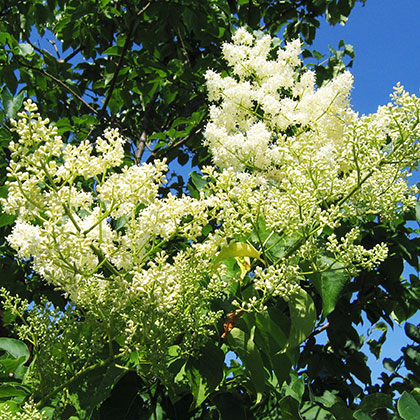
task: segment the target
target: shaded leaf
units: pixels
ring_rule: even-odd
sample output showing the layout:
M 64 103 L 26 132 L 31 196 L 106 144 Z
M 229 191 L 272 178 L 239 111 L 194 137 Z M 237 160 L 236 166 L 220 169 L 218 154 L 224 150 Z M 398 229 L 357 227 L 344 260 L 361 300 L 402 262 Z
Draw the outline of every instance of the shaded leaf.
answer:
M 415 325 L 408 322 L 406 322 L 404 328 L 407 336 L 418 344 L 420 344 L 420 327 L 416 326 Z
M 314 303 L 311 297 L 302 288 L 299 291 L 291 296 L 288 303 L 290 312 L 291 326 L 289 337 L 289 347 L 293 348 L 300 344 L 310 335 L 314 328 L 316 319 L 316 311 Z
M 225 356 L 223 351 L 215 345 L 209 342 L 202 350 L 200 357 L 192 359 L 187 363 L 186 372 L 189 378 L 196 407 L 202 404 L 202 403 L 210 393 L 214 391 L 223 378 L 223 374 L 224 360 Z
M 353 417 L 357 420 L 372 420 L 372 418 L 365 412 L 361 410 L 357 410 L 353 413 Z
M 253 337 L 255 330 L 255 326 L 249 333 L 244 331 L 238 327 L 234 328 L 228 336 L 227 341 L 231 348 L 239 357 L 250 374 L 251 383 L 256 392 L 261 395 L 265 389 L 265 380 L 266 378 L 263 361 L 257 347 L 254 342 Z
M 343 270 L 337 269 L 339 270 L 333 270 L 327 271 L 317 274 L 311 276 L 310 279 L 320 294 L 322 299 L 323 315 L 326 316 L 330 314 L 334 309 L 342 291 L 349 279 L 348 273 Z M 323 262 L 328 265 L 333 263 L 333 261 L 324 257 Z
M 299 402 L 294 398 L 290 396 L 287 396 L 282 398 L 279 402 L 279 406 L 281 411 L 282 419 L 287 420 L 297 420 L 302 419 L 302 418 L 299 413 Z
M 360 410 L 369 413 L 373 412 L 379 409 L 385 408 L 393 410 L 393 403 L 392 396 L 384 393 L 377 393 L 369 395 L 364 397 L 362 402 L 360 406 Z
M 17 339 L 4 337 L 0 337 L 0 350 L 3 350 L 10 354 L 13 358 L 18 359 L 22 358 L 24 364 L 29 358 L 30 354 L 28 348 L 25 343 Z

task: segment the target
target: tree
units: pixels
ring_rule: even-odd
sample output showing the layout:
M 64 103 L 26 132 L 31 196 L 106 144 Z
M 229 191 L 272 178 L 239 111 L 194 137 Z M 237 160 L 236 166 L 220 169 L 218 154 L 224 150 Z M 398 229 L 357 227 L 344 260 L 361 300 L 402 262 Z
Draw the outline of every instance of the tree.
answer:
M 299 409 L 308 418 L 355 410 L 363 392 L 371 393 L 369 369 L 360 350 L 361 340 L 352 324 L 357 323 L 363 310 L 374 324 L 382 318 L 392 325 L 391 311 L 402 321 L 416 311 L 418 278 L 400 279 L 403 258 L 417 268 L 418 245 L 403 222 L 414 214 L 394 211 L 380 200 L 368 218 L 351 213 L 332 230 L 312 225 L 309 238 L 321 229 L 319 247 L 330 251 L 318 257 L 333 269 L 321 273 L 308 265 L 313 258 L 276 268 L 275 260 L 292 257 L 302 246 L 298 231 L 281 234 L 285 227 L 279 219 L 255 218 L 252 233 L 229 231 L 229 217 L 219 215 L 223 208 L 199 199 L 208 196 L 225 203 L 225 173 L 207 172 L 207 180 L 194 173 L 187 187 L 191 198 L 172 197 L 159 201 L 158 215 L 168 216 L 177 204 L 177 227 L 167 219 L 160 219 L 160 230 L 149 251 L 156 266 L 149 269 L 162 272 L 165 287 L 175 287 L 180 272 L 171 272 L 176 257 L 187 287 L 174 294 L 179 306 L 168 316 L 137 320 L 134 326 L 128 323 L 134 308 L 112 300 L 128 286 L 116 284 L 101 314 L 90 289 L 82 287 L 83 270 L 90 269 L 107 279 L 119 275 L 131 253 L 116 257 L 93 242 L 85 252 L 88 261 L 73 272 L 76 289 L 56 263 L 53 273 L 46 269 L 47 259 L 33 259 L 35 274 L 26 266 L 26 283 L 8 284 L 9 291 L 39 302 L 38 311 L 26 312 L 24 306 L 4 292 L 5 319 L 10 324 L 19 315 L 23 324 L 33 326 L 23 336 L 34 343 L 35 360 L 29 371 L 41 374 L 48 360 L 48 381 L 39 376 L 40 393 L 35 395 L 39 407 L 54 406 L 55 416 L 89 418 L 119 418 L 115 410 L 126 410 L 120 418 L 144 418 L 153 414 L 174 418 L 274 418 L 298 418 Z M 48 176 L 54 167 L 39 168 L 38 192 L 77 188 L 79 201 L 66 207 L 51 192 L 49 205 L 58 204 L 58 217 L 83 220 L 83 210 L 92 211 L 92 201 L 82 194 L 93 190 L 100 202 L 101 221 L 86 228 L 97 235 L 112 235 L 112 229 L 127 236 L 131 229 L 125 214 L 143 215 L 157 197 L 167 196 L 169 190 L 187 191 L 181 178 L 164 188 L 161 181 L 164 164 L 157 159 L 202 165 L 210 163 L 208 151 L 201 143 L 206 112 L 203 72 L 210 67 L 225 75 L 233 71 L 219 57 L 220 40 L 230 40 L 234 27 L 245 23 L 256 29 L 264 19 L 263 31 L 276 32 L 288 21 L 286 39 L 302 32 L 307 42 L 313 40 L 317 17 L 326 11 L 332 24 L 347 16 L 355 2 L 226 3 L 222 2 L 115 3 L 106 2 L 22 3 L 3 8 L 4 77 L 4 146 L 14 136 L 8 118 L 14 117 L 25 96 L 35 96 L 41 115 L 57 122 L 55 129 L 40 121 L 33 123 L 33 132 L 49 133 L 38 152 L 48 154 L 47 164 L 56 160 L 62 172 Z M 232 166 L 243 173 L 242 182 L 257 170 L 265 174 L 274 164 L 256 155 L 248 162 L 249 150 L 236 148 L 237 161 L 232 161 L 218 145 L 219 115 L 215 109 L 205 136 L 219 167 Z M 6 386 L 16 405 L 29 394 L 20 383 L 29 353 L 11 338 L 3 343 L 15 379 Z M 397 144 L 412 138 L 415 127 L 402 127 L 400 134 L 389 130 L 379 146 L 402 165 L 414 165 L 418 157 Z M 28 38 L 33 23 L 41 34 L 48 27 L 72 50 L 67 58 L 51 57 Z M 180 251 L 187 252 L 192 241 L 216 247 L 219 253 L 204 266 L 192 258 L 179 259 Z M 139 163 L 147 143 L 151 149 L 148 160 L 156 166 L 135 166 L 101 179 L 91 177 L 102 173 L 98 166 Z M 324 71 L 317 65 L 318 85 L 344 69 L 337 58 L 352 51 L 343 44 Z M 303 121 L 271 129 L 289 138 L 323 128 Z M 218 272 L 226 281 L 228 291 L 216 282 L 209 296 L 197 293 L 196 278 L 208 279 Z M 143 180 L 141 200 L 117 189 L 129 179 Z M 20 245 L 18 228 L 14 228 L 15 247 L 25 259 L 32 256 L 39 240 Z M 77 232 L 71 232 L 74 238 L 70 248 L 59 248 L 65 259 L 51 252 L 50 260 L 72 261 L 72 252 L 78 253 Z M 208 82 L 217 104 L 225 99 L 216 95 L 227 79 L 208 72 Z M 76 306 L 65 306 L 67 301 L 38 278 L 36 272 L 64 291 Z M 354 169 L 366 185 L 379 180 L 366 166 Z M 34 238 L 51 218 L 51 208 L 32 226 Z M 243 362 L 224 366 L 224 352 L 232 348 Z M 360 416 L 393 405 L 388 402 L 362 406 Z M 304 270 L 303 289 L 293 289 L 294 269 Z M 10 148 L 14 156 L 27 156 L 26 167 L 33 165 L 31 154 L 17 146 Z M 315 334 L 326 328 L 330 342 L 324 347 L 316 343 Z M 267 281 L 277 277 L 284 290 L 272 294 Z M 95 140 L 108 128 L 116 128 L 132 142 L 124 145 L 116 131 L 108 130 L 103 140 Z M 218 231 L 222 224 L 226 243 L 207 240 Z M 25 113 L 19 135 L 22 139 L 32 120 Z M 13 21 L 7 18 L 17 9 L 30 20 Z M 348 196 L 333 198 L 341 205 L 360 191 L 348 190 Z M 371 163 L 362 149 L 354 166 Z M 87 61 L 71 65 L 74 52 L 81 52 Z M 93 154 L 89 142 L 95 142 L 107 161 Z M 213 319 L 214 340 L 202 342 Z M 59 243 L 69 232 L 53 234 L 41 231 Z M 108 217 L 112 219 L 111 230 L 96 231 Z M 264 197 L 255 185 L 242 194 Z M 266 176 L 279 183 L 280 166 Z M 411 118 L 418 123 L 418 106 L 413 101 Z M 6 250 L 4 262 L 14 268 L 11 251 Z M 393 161 L 385 165 L 395 178 L 398 170 Z M 10 233 L 11 216 L 3 214 L 2 221 Z M 9 210 L 13 209 L 13 187 L 9 184 Z M 348 172 L 342 168 L 337 177 L 345 184 Z M 247 221 L 243 210 L 234 207 L 232 212 Z M 405 203 L 407 190 L 401 190 L 397 202 Z M 150 327 L 140 339 L 136 326 Z M 338 98 L 345 97 L 346 78 L 335 77 L 345 85 Z M 284 88 L 283 97 L 292 100 L 296 95 Z M 406 112 L 411 109 L 402 95 L 400 102 Z M 26 104 L 28 113 L 37 113 L 32 103 Z M 334 115 L 334 108 L 326 110 L 326 121 Z M 57 147 L 53 133 L 64 136 Z M 388 259 L 384 254 L 381 241 L 388 244 Z M 14 98 L 19 82 L 26 86 Z M 118 198 L 114 208 L 109 203 L 115 193 Z M 364 390 L 356 384 L 355 377 L 368 387 Z M 242 299 L 244 306 L 233 304 L 233 298 Z M 390 217 L 377 219 L 379 209 Z M 384 260 L 374 272 L 366 269 Z M 236 188 L 233 174 L 228 188 Z M 318 92 L 327 92 L 331 85 L 326 84 Z M 265 113 L 269 113 L 268 103 L 261 103 Z M 240 277 L 244 284 L 227 280 Z M 371 346 L 379 352 L 381 341 Z M 21 235 L 29 227 L 21 223 Z M 142 305 L 155 305 L 143 298 Z M 358 200 L 370 201 L 363 193 Z M 111 28 L 107 35 L 98 29 Z M 68 161 L 67 171 L 59 164 Z M 45 305 L 42 296 L 54 303 Z M 309 335 L 300 351 L 298 345 Z M 82 170 L 72 179 L 72 171 Z M 257 109 L 258 119 L 265 116 Z M 19 81 L 13 70 L 19 69 Z M 257 137 L 264 139 L 264 130 Z
M 1 132 L 3 162 L 8 161 L 7 146 L 12 138 L 9 121 L 21 107 L 24 97 L 33 97 L 43 116 L 60 123 L 59 133 L 75 143 L 84 139 L 94 139 L 108 127 L 118 128 L 131 142 L 126 145 L 127 159 L 141 160 L 145 149 L 149 149 L 148 161 L 165 157 L 169 164 L 174 161 L 184 166 L 190 159 L 193 166 L 210 164 L 208 152 L 201 144 L 202 131 L 206 117 L 206 94 L 202 76 L 208 68 L 219 69 L 220 43 L 230 40 L 234 28 L 246 24 L 258 30 L 262 18 L 265 22 L 262 29 L 271 34 L 285 30 L 285 39 L 291 39 L 302 32 L 308 44 L 313 40 L 319 17 L 325 14 L 331 24 L 345 21 L 355 3 L 353 0 L 348 2 L 325 1 L 319 2 L 243 2 L 211 1 L 207 2 L 79 1 L 4 1 L 1 8 L 2 80 L 3 124 Z M 13 257 L 6 250 L 3 270 L 8 289 L 17 291 L 31 300 L 50 292 L 34 276 L 29 285 L 20 283 L 23 275 L 13 262 Z M 343 65 L 339 58 L 347 54 L 352 59 L 352 50 L 343 44 L 341 50 L 332 55 L 328 67 L 316 66 L 324 80 Z M 62 40 L 63 57 L 50 53 L 37 43 L 35 33 L 50 39 L 58 54 L 58 40 Z M 172 174 L 170 187 L 182 191 L 184 180 L 177 174 Z M 3 215 L 0 224 L 7 227 L 2 236 L 7 236 L 9 217 Z M 2 185 L 5 179 L 5 171 L 2 167 Z

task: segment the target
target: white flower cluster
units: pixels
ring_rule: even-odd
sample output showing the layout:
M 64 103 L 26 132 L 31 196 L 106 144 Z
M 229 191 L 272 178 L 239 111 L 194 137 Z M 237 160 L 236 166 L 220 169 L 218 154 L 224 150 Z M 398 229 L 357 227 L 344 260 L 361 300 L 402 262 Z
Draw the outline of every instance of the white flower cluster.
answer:
M 385 244 L 377 244 L 371 249 L 365 249 L 363 246 L 355 244 L 360 233 L 358 228 L 352 228 L 339 242 L 335 234 L 330 235 L 327 239 L 327 250 L 333 254 L 336 259 L 345 264 L 345 267 L 352 269 L 354 264 L 363 269 L 372 269 L 381 262 L 385 260 L 388 255 L 388 250 Z
M 231 167 L 240 170 L 250 167 L 260 170 L 270 170 L 278 179 L 296 158 L 296 151 L 310 154 L 314 165 L 318 163 L 329 166 L 334 159 L 334 150 L 341 142 L 344 121 L 353 118 L 353 114 L 346 109 L 347 101 L 352 84 L 352 75 L 347 71 L 319 89 L 315 90 L 315 74 L 309 70 L 301 71 L 301 61 L 299 57 L 301 50 L 300 40 L 296 40 L 277 50 L 276 59 L 269 59 L 272 52 L 272 40 L 268 34 L 259 39 L 255 39 L 242 28 L 235 33 L 233 44 L 224 44 L 223 53 L 228 65 L 232 68 L 232 76 L 224 77 L 213 71 L 207 71 L 206 76 L 210 100 L 219 103 L 210 107 L 210 122 L 207 126 L 205 135 L 206 143 L 210 146 L 215 164 L 220 168 Z M 293 137 L 286 134 L 293 131 Z
M 121 168 L 124 141 L 115 130 L 107 130 L 94 146 L 87 142 L 76 145 L 64 143 L 54 127 L 40 117 L 35 104 L 28 100 L 15 125 L 20 140 L 11 144 L 12 158 L 9 167 L 8 198 L 0 200 L 4 210 L 18 216 L 8 240 L 21 258 L 31 258 L 34 269 L 73 300 L 108 322 L 107 329 L 118 328 L 127 349 L 148 349 L 147 357 L 159 361 L 166 349 L 181 337 L 190 347 L 212 332 L 208 329 L 221 314 L 210 309 L 213 298 L 228 295 L 233 282 L 253 284 L 252 299 L 237 305 L 248 310 L 263 310 L 266 299 L 275 296 L 287 298 L 299 288 L 299 280 L 309 273 L 302 271 L 302 262 L 314 262 L 324 255 L 336 261 L 350 273 L 372 268 L 387 257 L 386 245 L 380 244 L 368 250 L 359 244 L 358 231 L 352 230 L 339 241 L 331 232 L 344 222 L 355 227 L 373 215 L 389 220 L 415 203 L 417 188 L 408 186 L 407 178 L 420 159 L 419 138 L 420 100 L 398 86 L 393 97 L 394 103 L 378 109 L 376 114 L 360 117 L 349 108 L 348 97 L 353 82 L 347 71 L 318 89 L 314 85 L 314 74 L 301 66 L 299 41 L 295 41 L 282 48 L 273 48 L 270 36 L 256 38 L 243 29 L 238 29 L 233 44 L 224 45 L 223 54 L 231 69 L 231 76 L 224 77 L 211 70 L 206 75 L 211 107 L 205 138 L 217 167 L 204 168 L 203 172 L 208 181 L 199 198 L 158 195 L 167 168 L 164 161 Z
M 419 99 L 406 93 L 399 85 L 393 96 L 394 103 L 380 108 L 377 113 L 359 118 L 349 107 L 348 100 L 353 78 L 347 71 L 316 90 L 313 72 L 301 68 L 299 41 L 293 41 L 274 53 L 269 35 L 256 40 L 242 28 L 236 32 L 233 44 L 226 44 L 223 49 L 224 56 L 232 71 L 232 76 L 224 77 L 213 71 L 208 71 L 206 75 L 210 101 L 215 102 L 210 109 L 210 119 L 205 132 L 206 143 L 210 147 L 216 167 L 231 168 L 236 172 L 245 171 L 261 175 L 275 187 L 270 189 L 271 201 L 279 203 L 280 209 L 276 208 L 268 217 L 272 226 L 282 230 L 288 225 L 305 224 L 311 219 L 325 218 L 331 223 L 338 206 L 343 217 L 364 215 L 368 212 L 376 213 L 387 219 L 391 219 L 396 208 L 406 209 L 414 204 L 416 189 L 407 186 L 408 171 L 417 165 L 420 155 L 416 140 L 420 130 L 418 120 Z
M 160 354 L 186 329 L 195 332 L 198 340 L 208 325 L 214 325 L 216 314 L 208 308 L 209 303 L 226 285 L 217 272 L 211 272 L 210 260 L 217 251 L 217 245 L 209 256 L 207 251 L 212 241 L 202 251 L 193 244 L 208 222 L 207 199 L 197 200 L 187 196 L 178 198 L 170 194 L 164 198 L 159 197 L 159 188 L 165 180 L 163 175 L 168 166 L 162 161 L 114 170 L 122 164 L 124 141 L 115 130 L 107 130 L 102 138 L 98 138 L 94 147 L 86 142 L 76 145 L 64 143 L 54 127 L 40 117 L 36 105 L 29 100 L 15 125 L 20 141 L 11 144 L 12 158 L 9 166 L 8 197 L 0 202 L 6 212 L 17 215 L 17 219 L 8 241 L 22 259 L 31 259 L 34 270 L 47 281 L 61 290 L 74 302 L 116 325 L 122 322 L 121 329 L 125 329 L 124 323 L 136 319 L 139 326 L 136 341 L 145 344 L 160 343 Z M 168 245 L 173 240 L 181 241 L 188 250 L 176 252 Z M 154 322 L 145 323 L 145 316 Z M 149 353 L 157 354 L 156 349 Z
M 0 420 L 47 420 L 47 415 L 36 408 L 34 402 L 27 402 L 22 406 L 21 410 L 16 411 L 16 403 L 12 402 L 7 402 L 0 404 Z
M 398 85 L 392 97 L 394 103 L 379 108 L 376 114 L 359 117 L 350 107 L 348 98 L 352 85 L 352 77 L 349 72 L 342 73 L 318 89 L 314 85 L 314 73 L 303 68 L 299 57 L 301 46 L 297 40 L 287 44 L 284 48 L 274 48 L 270 36 L 254 37 L 241 27 L 236 33 L 232 44 L 224 44 L 223 55 L 231 70 L 230 76 L 224 77 L 212 70 L 206 73 L 210 101 L 214 103 L 210 109 L 210 119 L 205 132 L 205 141 L 212 153 L 214 162 L 221 170 L 207 169 L 206 173 L 214 182 L 213 190 L 218 209 L 216 215 L 220 223 L 224 223 L 230 234 L 250 234 L 258 224 L 256 216 L 263 218 L 268 229 L 286 238 L 296 238 L 295 253 L 314 260 L 319 249 L 317 239 L 325 227 L 335 229 L 345 220 L 357 225 L 374 213 L 385 221 L 391 221 L 397 212 L 411 208 L 416 201 L 417 187 L 408 185 L 407 181 L 412 169 L 417 167 L 420 156 L 419 144 L 420 126 L 419 119 L 420 99 L 407 93 Z M 369 251 L 346 240 L 339 247 L 330 245 L 326 250 L 339 258 L 346 256 L 344 265 L 362 268 L 371 268 L 386 258 L 386 245 L 380 245 Z
M 287 297 L 296 292 L 299 287 L 298 279 L 299 275 L 298 267 L 291 264 L 284 263 L 280 265 L 271 265 L 265 270 L 258 266 L 255 270 L 255 284 L 257 289 L 269 292 L 273 296 L 282 296 Z

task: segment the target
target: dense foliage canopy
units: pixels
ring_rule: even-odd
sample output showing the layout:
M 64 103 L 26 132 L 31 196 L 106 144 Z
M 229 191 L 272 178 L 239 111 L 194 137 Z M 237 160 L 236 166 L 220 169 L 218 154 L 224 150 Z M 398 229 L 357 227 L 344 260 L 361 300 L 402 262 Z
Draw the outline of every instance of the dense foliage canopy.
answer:
M 342 59 L 353 60 L 353 49 L 342 41 L 321 66 L 322 54 L 304 47 L 297 37 L 310 45 L 323 15 L 332 24 L 345 22 L 356 0 L 278 1 L 83 1 L 2 1 L 0 11 L 1 154 L 1 279 L 3 308 L 0 365 L 0 419 L 220 419 L 416 419 L 420 410 L 418 389 L 420 329 L 407 322 L 406 333 L 414 343 L 403 348 L 400 360 L 386 360 L 380 384 L 373 384 L 362 346 L 366 343 L 355 328 L 365 319 L 383 335 L 367 340 L 370 350 L 378 359 L 388 328 L 411 317 L 419 307 L 420 281 L 416 275 L 402 276 L 404 261 L 418 270 L 419 243 L 407 221 L 416 219 L 416 189 L 407 183 L 419 160 L 420 100 L 396 87 L 392 103 L 370 116 L 359 117 L 348 105 L 352 79 Z M 49 38 L 53 49 L 46 50 L 42 38 Z M 327 340 L 316 340 L 321 332 L 327 333 Z M 194 169 L 188 178 L 182 166 Z

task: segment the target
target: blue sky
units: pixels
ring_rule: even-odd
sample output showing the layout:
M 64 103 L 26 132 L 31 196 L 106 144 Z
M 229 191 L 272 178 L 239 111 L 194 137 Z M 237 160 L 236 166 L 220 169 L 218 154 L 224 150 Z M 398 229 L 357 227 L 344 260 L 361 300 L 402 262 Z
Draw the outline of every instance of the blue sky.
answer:
M 390 101 L 389 95 L 397 82 L 401 82 L 409 93 L 420 95 L 420 0 L 367 0 L 365 7 L 358 3 L 353 10 L 346 25 L 342 26 L 338 25 L 332 27 L 325 22 L 321 26 L 317 33 L 313 48 L 323 53 L 328 53 L 328 45 L 338 49 L 338 44 L 341 39 L 354 46 L 356 56 L 351 71 L 354 76 L 354 87 L 351 100 L 354 110 L 367 114 L 375 112 L 379 105 L 384 105 Z M 363 349 L 369 357 L 369 364 L 372 370 L 373 381 L 382 370 L 382 361 L 384 357 L 397 358 L 401 355 L 401 347 L 409 343 L 404 333 L 403 327 L 396 325 L 393 332 L 388 333 L 388 339 L 382 350 L 381 361 L 377 362 L 365 345 Z M 409 321 L 416 324 L 420 322 L 419 314 Z M 368 332 L 366 327 L 360 326 L 359 331 Z M 415 181 L 420 182 L 420 176 L 416 175 Z M 377 331 L 375 335 L 376 340 L 380 335 Z
M 376 111 L 378 105 L 383 105 L 389 102 L 389 95 L 396 83 L 400 81 L 410 93 L 420 95 L 420 0 L 367 0 L 365 6 L 357 3 L 351 14 L 347 23 L 343 26 L 337 25 L 333 27 L 324 22 L 317 33 L 314 45 L 317 50 L 323 53 L 327 52 L 328 43 L 336 49 L 340 39 L 354 46 L 356 55 L 352 72 L 355 78 L 354 89 L 352 93 L 352 101 L 354 109 L 362 113 L 371 113 Z

